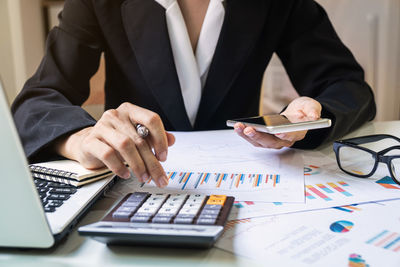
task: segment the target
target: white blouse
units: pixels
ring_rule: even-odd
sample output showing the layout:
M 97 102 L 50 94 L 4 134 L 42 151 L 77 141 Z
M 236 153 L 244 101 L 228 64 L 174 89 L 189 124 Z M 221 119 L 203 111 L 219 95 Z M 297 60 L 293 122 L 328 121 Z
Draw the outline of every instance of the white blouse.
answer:
M 208 7 L 200 33 L 195 54 L 194 54 L 185 22 L 179 6 L 177 0 L 154 0 L 166 9 L 166 20 L 175 64 L 179 80 L 186 111 L 190 121 L 193 127 L 196 118 L 200 102 L 202 91 L 206 81 L 209 69 L 217 44 L 221 30 L 225 15 L 225 10 L 221 0 L 211 0 Z

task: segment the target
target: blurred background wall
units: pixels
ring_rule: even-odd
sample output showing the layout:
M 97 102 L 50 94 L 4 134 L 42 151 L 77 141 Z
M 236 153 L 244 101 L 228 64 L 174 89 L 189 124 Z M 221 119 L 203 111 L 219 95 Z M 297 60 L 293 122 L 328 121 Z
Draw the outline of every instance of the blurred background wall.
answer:
M 378 112 L 376 120 L 400 120 L 400 0 L 317 0 L 327 11 L 339 35 L 345 43 L 352 51 L 366 72 L 366 79 L 374 91 L 378 107 Z M 0 74 L 5 84 L 9 98 L 12 100 L 22 87 L 26 79 L 30 77 L 37 67 L 43 54 L 45 38 L 47 31 L 58 24 L 57 15 L 62 9 L 64 0 L 0 0 Z M 273 113 L 278 112 L 292 99 L 297 96 L 279 59 L 275 56 L 266 71 L 263 86 L 263 94 L 260 113 Z M 99 71 L 91 80 L 91 95 L 84 107 L 97 119 L 103 111 L 104 93 L 104 63 L 101 59 Z

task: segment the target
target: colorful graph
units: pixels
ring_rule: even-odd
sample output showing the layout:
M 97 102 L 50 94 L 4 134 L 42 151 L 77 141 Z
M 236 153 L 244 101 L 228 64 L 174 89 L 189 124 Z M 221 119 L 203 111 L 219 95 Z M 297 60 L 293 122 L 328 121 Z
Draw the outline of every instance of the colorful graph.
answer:
M 331 182 L 324 184 L 306 185 L 306 189 L 305 196 L 308 199 L 316 199 L 317 197 L 322 199 L 326 201 L 332 201 L 331 195 L 332 196 L 335 194 L 339 193 L 347 197 L 351 197 L 352 195 L 351 193 L 344 189 L 342 188 L 345 187 L 349 187 L 349 185 L 342 181 L 340 181 L 336 183 L 338 184 Z
M 396 184 L 391 177 L 387 176 L 375 182 L 382 186 L 388 189 L 400 189 L 400 185 Z
M 354 253 L 349 255 L 349 262 L 348 266 L 351 267 L 369 267 L 369 266 L 366 262 L 362 257 L 363 256 Z
M 244 208 L 248 206 L 253 206 L 254 204 L 254 202 L 252 201 L 235 201 L 234 204 L 235 207 L 238 208 Z
M 338 207 L 334 207 L 334 209 L 340 210 L 345 212 L 352 213 L 356 211 L 360 211 L 361 209 L 357 207 L 356 208 L 357 204 L 355 204 L 353 205 L 344 206 Z
M 167 172 L 167 176 L 170 182 L 173 182 L 180 187 L 181 190 L 187 189 L 189 187 L 190 189 L 209 188 L 222 188 L 232 190 L 239 190 L 245 188 L 255 188 L 276 187 L 280 182 L 281 178 L 279 174 L 236 174 L 222 173 L 178 172 Z M 140 186 L 142 187 L 145 185 L 144 183 Z
M 315 175 L 320 173 L 320 167 L 313 165 L 305 165 L 304 168 L 304 175 Z
M 307 199 L 316 199 L 314 196 L 309 193 L 310 192 L 305 191 L 305 195 Z
M 348 232 L 352 229 L 354 225 L 353 223 L 349 221 L 342 220 L 340 221 L 335 222 L 330 225 L 330 230 L 337 233 L 344 233 Z
M 368 244 L 374 245 L 374 246 L 389 250 L 396 252 L 400 252 L 400 234 L 395 232 L 392 232 L 387 230 L 383 230 L 367 241 L 365 242 Z
M 306 188 L 310 191 L 312 192 L 319 197 L 327 201 L 331 201 L 332 199 L 330 198 L 322 192 L 313 186 L 311 185 L 306 185 Z
M 352 196 L 352 194 L 351 194 L 343 189 L 343 188 L 340 187 L 334 183 L 326 183 L 330 186 L 335 190 L 341 193 L 346 196 Z

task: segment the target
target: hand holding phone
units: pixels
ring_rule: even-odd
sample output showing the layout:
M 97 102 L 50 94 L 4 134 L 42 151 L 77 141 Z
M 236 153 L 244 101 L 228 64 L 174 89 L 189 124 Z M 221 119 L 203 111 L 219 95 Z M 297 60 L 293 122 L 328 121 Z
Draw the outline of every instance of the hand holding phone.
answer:
M 266 117 L 248 118 L 238 119 L 227 121 L 227 125 L 235 127 L 235 132 L 250 143 L 257 147 L 272 148 L 279 149 L 283 147 L 291 147 L 295 142 L 303 139 L 306 135 L 309 129 L 328 127 L 332 124 L 329 119 L 320 119 L 322 108 L 321 104 L 317 101 L 309 97 L 300 97 L 293 100 L 282 114 L 270 115 Z

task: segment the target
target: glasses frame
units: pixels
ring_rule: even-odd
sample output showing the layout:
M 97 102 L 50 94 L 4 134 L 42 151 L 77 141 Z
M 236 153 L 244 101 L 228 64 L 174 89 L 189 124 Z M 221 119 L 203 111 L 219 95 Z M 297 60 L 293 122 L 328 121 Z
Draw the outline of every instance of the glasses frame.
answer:
M 390 175 L 392 179 L 396 184 L 400 185 L 400 181 L 396 179 L 391 167 L 391 163 L 393 159 L 400 158 L 400 155 L 385 156 L 385 154 L 395 149 L 399 149 L 400 151 L 400 138 L 391 135 L 385 134 L 378 134 L 376 135 L 371 135 L 353 138 L 335 141 L 333 144 L 333 149 L 335 153 L 337 163 L 340 169 L 344 172 L 350 175 L 361 178 L 367 178 L 371 176 L 375 173 L 379 163 L 385 163 L 389 170 Z M 345 146 L 362 150 L 371 154 L 375 160 L 375 163 L 370 173 L 364 175 L 352 173 L 343 169 L 340 162 L 339 153 L 340 148 Z M 399 142 L 399 145 L 389 147 L 383 150 L 376 152 L 367 148 L 360 146 L 360 145 L 379 141 L 385 139 L 393 139 Z

